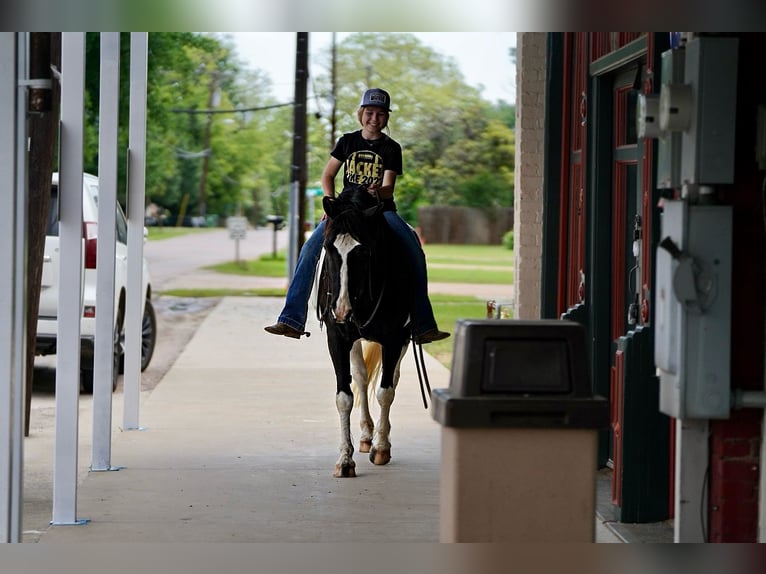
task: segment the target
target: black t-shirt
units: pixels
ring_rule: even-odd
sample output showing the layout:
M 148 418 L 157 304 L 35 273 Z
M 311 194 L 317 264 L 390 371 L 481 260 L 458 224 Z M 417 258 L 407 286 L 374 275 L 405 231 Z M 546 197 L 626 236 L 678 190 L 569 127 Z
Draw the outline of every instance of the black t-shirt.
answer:
M 375 184 L 382 185 L 384 172 L 388 170 L 394 171 L 398 175 L 402 175 L 402 152 L 400 144 L 385 134 L 377 140 L 367 140 L 362 137 L 360 130 L 354 132 L 346 133 L 340 137 L 330 155 L 344 163 L 343 189 L 355 185 L 366 185 Z

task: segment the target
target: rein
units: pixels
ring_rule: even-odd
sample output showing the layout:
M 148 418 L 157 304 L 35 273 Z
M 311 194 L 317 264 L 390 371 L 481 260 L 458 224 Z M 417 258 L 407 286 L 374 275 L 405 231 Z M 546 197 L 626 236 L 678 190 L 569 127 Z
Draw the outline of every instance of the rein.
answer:
M 367 320 L 363 325 L 359 326 L 360 331 L 365 328 L 370 325 L 370 324 L 376 316 L 382 302 L 386 287 L 387 283 L 384 283 L 382 287 L 376 303 L 374 308 L 370 316 Z
M 428 407 L 425 390 L 427 389 L 429 398 L 431 393 L 431 389 L 424 361 L 422 344 L 418 345 L 413 338 L 412 343 L 413 353 L 420 386 L 421 394 L 423 401 L 424 407 L 427 411 Z

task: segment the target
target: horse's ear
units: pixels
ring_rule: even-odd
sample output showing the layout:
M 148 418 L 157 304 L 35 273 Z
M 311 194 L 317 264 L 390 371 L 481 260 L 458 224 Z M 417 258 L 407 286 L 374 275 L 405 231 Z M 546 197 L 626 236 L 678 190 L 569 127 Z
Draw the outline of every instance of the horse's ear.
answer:
M 322 202 L 323 208 L 325 212 L 330 218 L 334 218 L 336 211 L 337 205 L 335 199 L 328 196 L 323 196 Z

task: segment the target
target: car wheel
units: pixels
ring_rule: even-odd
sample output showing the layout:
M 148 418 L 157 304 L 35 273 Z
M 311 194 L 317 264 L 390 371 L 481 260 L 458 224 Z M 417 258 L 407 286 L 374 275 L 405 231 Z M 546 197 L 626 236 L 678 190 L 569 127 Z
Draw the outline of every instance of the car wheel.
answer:
M 80 374 L 80 380 L 82 392 L 86 394 L 93 394 L 94 378 L 94 370 L 81 369 Z
M 141 371 L 144 371 L 148 366 L 152 358 L 155 347 L 157 334 L 157 325 L 156 314 L 151 300 L 146 299 L 144 313 L 142 322 L 141 361 Z
M 115 326 L 113 337 L 113 380 L 112 390 L 115 391 L 118 383 L 118 378 L 121 373 L 121 367 L 124 355 L 124 335 L 123 331 L 124 327 L 124 315 L 122 310 L 118 314 L 117 323 Z
M 152 358 L 156 342 L 157 330 L 156 314 L 151 300 L 147 299 L 145 305 L 142 321 L 141 354 L 141 371 L 143 372 L 148 366 Z M 120 374 L 124 374 L 124 353 L 120 356 L 119 370 Z M 124 332 L 122 338 L 124 343 Z
M 123 315 L 121 311 L 118 315 L 118 320 L 113 333 L 113 368 L 112 391 L 116 390 L 118 382 L 118 378 L 121 373 L 120 368 L 123 358 L 123 344 L 124 336 L 122 332 L 123 328 Z M 86 366 L 81 363 L 80 377 L 81 389 L 84 394 L 92 394 L 94 386 L 94 368 L 92 357 Z

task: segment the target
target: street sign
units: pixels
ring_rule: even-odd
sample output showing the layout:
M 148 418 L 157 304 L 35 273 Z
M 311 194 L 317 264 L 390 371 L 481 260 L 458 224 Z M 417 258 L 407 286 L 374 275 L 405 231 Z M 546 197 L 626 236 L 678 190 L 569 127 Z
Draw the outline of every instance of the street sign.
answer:
M 247 226 L 247 217 L 232 216 L 227 218 L 227 227 L 229 231 L 230 238 L 236 240 L 245 239 Z

